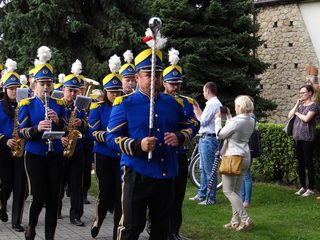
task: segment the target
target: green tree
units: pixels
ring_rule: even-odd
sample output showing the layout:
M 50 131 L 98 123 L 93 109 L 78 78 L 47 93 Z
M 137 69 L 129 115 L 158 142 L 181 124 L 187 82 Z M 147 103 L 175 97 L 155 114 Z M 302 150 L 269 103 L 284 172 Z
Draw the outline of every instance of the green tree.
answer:
M 145 30 L 145 12 L 137 1 L 129 0 L 82 1 L 72 0 L 14 0 L 4 5 L 0 10 L 0 29 L 2 35 L 0 42 L 0 59 L 3 63 L 8 57 L 17 61 L 20 73 L 26 72 L 33 67 L 33 62 L 37 55 L 36 51 L 40 46 L 45 45 L 49 47 L 53 52 L 53 57 L 51 63 L 54 67 L 56 75 L 61 72 L 70 73 L 71 65 L 76 59 L 81 60 L 85 74 L 100 81 L 109 71 L 107 61 L 109 57 L 116 53 L 122 57 L 122 53 L 128 49 L 133 49 L 138 52 L 142 47 L 141 40 L 141 35 Z
M 209 1 L 185 0 L 155 0 L 152 6 L 153 14 L 158 15 L 163 21 L 162 33 L 168 38 L 167 48 L 173 47 L 179 50 L 181 59 L 180 63 L 183 67 L 185 82 L 186 82 L 185 91 L 194 96 L 198 96 L 202 91 L 202 85 L 209 81 L 214 81 L 218 86 L 219 96 L 225 105 L 233 106 L 233 101 L 236 96 L 242 94 L 246 94 L 254 97 L 256 102 L 256 112 L 260 117 L 265 110 L 275 109 L 275 105 L 271 102 L 263 98 L 259 97 L 259 80 L 255 76 L 262 73 L 266 69 L 267 65 L 259 60 L 253 53 L 262 43 L 257 35 L 259 25 L 253 22 L 252 16 L 255 12 L 253 0 L 213 0 Z

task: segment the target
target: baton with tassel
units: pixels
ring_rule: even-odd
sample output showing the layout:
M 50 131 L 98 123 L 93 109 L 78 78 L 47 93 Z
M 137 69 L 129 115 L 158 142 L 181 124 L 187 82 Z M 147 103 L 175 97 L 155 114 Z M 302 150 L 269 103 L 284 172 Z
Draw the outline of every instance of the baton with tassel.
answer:
M 157 34 L 159 33 L 161 26 L 162 23 L 159 17 L 152 17 L 149 21 L 149 28 L 151 29 L 153 37 L 154 43 L 152 47 L 152 54 L 151 77 L 150 98 L 150 102 L 149 123 L 149 137 L 153 136 L 154 118 L 154 108 L 155 90 L 156 60 L 156 48 Z M 152 157 L 152 151 L 148 151 L 148 161 L 151 161 Z

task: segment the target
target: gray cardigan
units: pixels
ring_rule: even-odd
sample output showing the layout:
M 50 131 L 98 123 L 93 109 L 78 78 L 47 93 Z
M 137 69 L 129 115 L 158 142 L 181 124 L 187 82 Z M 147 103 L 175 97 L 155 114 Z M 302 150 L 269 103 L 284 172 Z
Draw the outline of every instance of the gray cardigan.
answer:
M 227 121 L 225 126 L 219 130 L 218 135 L 218 139 L 228 139 L 228 141 L 224 141 L 224 145 L 222 148 L 221 155 L 231 156 L 229 155 L 240 155 L 244 157 L 244 161 L 250 161 L 250 150 L 248 144 L 249 139 L 254 129 L 255 124 L 255 120 L 248 114 L 240 114 L 232 118 Z M 221 122 L 221 118 L 215 119 Z M 216 125 L 221 126 L 219 123 Z

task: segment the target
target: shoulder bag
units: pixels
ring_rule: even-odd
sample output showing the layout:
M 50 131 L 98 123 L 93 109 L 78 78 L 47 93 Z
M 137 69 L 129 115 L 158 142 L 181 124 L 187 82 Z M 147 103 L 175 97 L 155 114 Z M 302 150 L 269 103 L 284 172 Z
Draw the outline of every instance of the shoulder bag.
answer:
M 223 155 L 221 158 L 221 163 L 219 168 L 219 172 L 224 175 L 226 175 L 237 176 L 241 174 L 242 170 L 242 164 L 243 156 L 237 155 L 233 155 L 227 156 Z M 225 146 L 224 147 L 225 149 L 228 143 L 228 140 L 225 141 L 227 141 Z
M 286 123 L 284 128 L 283 129 L 283 130 L 287 135 L 292 136 L 293 132 L 293 126 L 296 115 L 295 114 L 289 118 Z

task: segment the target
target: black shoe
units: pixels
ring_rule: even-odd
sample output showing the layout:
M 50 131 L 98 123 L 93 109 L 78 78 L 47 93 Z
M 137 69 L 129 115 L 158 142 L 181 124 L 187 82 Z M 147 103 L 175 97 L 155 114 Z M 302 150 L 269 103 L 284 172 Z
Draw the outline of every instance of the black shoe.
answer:
M 97 236 L 99 233 L 100 227 L 92 225 L 91 230 L 91 234 L 92 238 L 98 237 Z
M 8 215 L 6 211 L 7 210 L 0 210 L 0 220 L 3 222 L 7 222 L 8 220 Z
M 71 223 L 72 224 L 76 226 L 84 226 L 84 223 L 79 219 L 74 219 L 70 220 Z
M 35 239 L 36 231 L 35 233 L 35 228 L 33 228 L 29 226 L 28 226 L 26 230 L 25 231 L 25 240 L 33 240 Z
M 13 231 L 14 230 L 17 232 L 24 232 L 25 229 L 24 228 L 21 224 L 12 224 Z
M 85 195 L 83 198 L 83 204 L 90 204 L 90 202 Z

